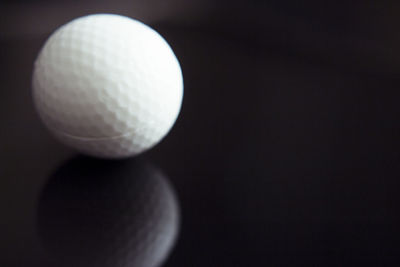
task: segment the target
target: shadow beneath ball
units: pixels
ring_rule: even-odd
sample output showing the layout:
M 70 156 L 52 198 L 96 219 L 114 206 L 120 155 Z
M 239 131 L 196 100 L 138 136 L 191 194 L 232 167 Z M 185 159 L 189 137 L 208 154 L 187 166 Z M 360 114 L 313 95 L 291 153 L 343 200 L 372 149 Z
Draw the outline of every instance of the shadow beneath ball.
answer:
M 44 249 L 59 266 L 75 266 L 124 267 L 132 266 L 139 267 L 153 267 L 160 266 L 165 260 L 173 247 L 178 233 L 179 223 L 179 209 L 177 199 L 173 189 L 165 176 L 152 165 L 136 159 L 120 161 L 106 161 L 83 157 L 76 157 L 63 165 L 54 173 L 43 190 L 40 198 L 38 212 L 38 230 Z

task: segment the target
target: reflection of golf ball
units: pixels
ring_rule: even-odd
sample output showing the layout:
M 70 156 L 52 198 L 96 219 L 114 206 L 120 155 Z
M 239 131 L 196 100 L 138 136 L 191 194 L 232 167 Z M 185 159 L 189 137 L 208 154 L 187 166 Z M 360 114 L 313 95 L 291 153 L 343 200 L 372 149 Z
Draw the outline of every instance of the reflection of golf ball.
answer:
M 50 178 L 42 192 L 38 207 L 38 232 L 43 250 L 48 257 L 55 262 L 52 266 L 85 267 L 154 267 L 159 266 L 165 261 L 174 245 L 178 234 L 180 217 L 179 212 L 179 205 L 173 188 L 165 175 L 152 165 L 136 159 L 121 161 L 101 161 L 84 157 L 76 157 L 63 164 Z
M 168 132 L 176 120 L 180 109 L 183 93 L 183 81 L 179 63 L 170 47 L 158 33 L 142 23 L 123 16 L 107 14 L 97 14 L 76 19 L 61 27 L 53 33 L 43 46 L 35 63 L 33 75 L 33 97 L 40 117 L 53 134 L 64 143 L 86 154 L 99 157 L 112 158 L 132 156 L 148 149 L 161 140 Z

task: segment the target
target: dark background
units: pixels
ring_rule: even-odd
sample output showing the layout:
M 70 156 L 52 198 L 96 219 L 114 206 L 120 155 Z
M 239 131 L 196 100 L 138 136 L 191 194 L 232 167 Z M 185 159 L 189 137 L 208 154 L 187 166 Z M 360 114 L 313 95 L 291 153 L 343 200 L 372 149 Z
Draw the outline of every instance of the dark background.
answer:
M 0 2 L 0 157 L 0 266 L 60 266 L 50 262 L 48 252 L 42 249 L 38 225 L 38 210 L 44 190 L 60 167 L 68 163 L 76 154 L 55 141 L 41 124 L 33 108 L 30 82 L 33 62 L 43 42 L 54 29 L 76 17 L 93 13 L 117 13 L 139 19 L 155 28 L 171 45 L 180 61 L 184 76 L 185 92 L 181 114 L 175 126 L 163 142 L 139 158 L 157 166 L 168 178 L 179 201 L 181 222 L 179 237 L 164 266 L 400 266 L 399 200 L 400 110 L 400 40 L 398 31 L 400 24 L 400 3 L 393 1 L 370 3 L 366 1 L 208 1 L 159 0 L 145 1 L 21 1 Z

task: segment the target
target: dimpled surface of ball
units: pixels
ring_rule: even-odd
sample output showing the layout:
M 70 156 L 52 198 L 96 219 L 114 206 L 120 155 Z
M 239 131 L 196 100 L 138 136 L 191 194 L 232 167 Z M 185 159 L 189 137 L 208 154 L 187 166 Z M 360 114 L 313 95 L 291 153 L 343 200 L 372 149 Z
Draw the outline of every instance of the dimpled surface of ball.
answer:
M 44 44 L 34 64 L 33 79 L 33 96 L 36 108 L 42 121 L 57 139 L 85 154 L 105 158 L 120 158 L 136 155 L 154 146 L 167 134 L 175 122 L 180 110 L 183 93 L 183 80 L 179 63 L 172 50 L 165 40 L 155 31 L 141 22 L 124 16 L 109 14 L 96 14 L 75 19 L 56 30 Z

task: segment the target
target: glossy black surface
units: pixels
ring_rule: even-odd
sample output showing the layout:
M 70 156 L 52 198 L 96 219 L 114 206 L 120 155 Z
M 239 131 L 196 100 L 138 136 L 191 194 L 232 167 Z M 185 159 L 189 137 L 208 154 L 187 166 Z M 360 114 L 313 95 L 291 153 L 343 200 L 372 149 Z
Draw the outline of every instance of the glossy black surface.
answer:
M 364 58 L 369 64 L 361 64 L 332 53 L 322 60 L 286 46 L 269 45 L 267 33 L 242 37 L 206 27 L 159 23 L 153 25 L 170 43 L 181 63 L 185 84 L 185 95 L 181 114 L 174 128 L 164 141 L 139 159 L 151 162 L 165 174 L 178 200 L 181 220 L 177 242 L 163 266 L 398 266 L 400 249 L 399 211 L 400 99 L 398 64 L 384 61 L 375 64 L 373 58 Z M 0 252 L 0 266 L 61 266 L 49 260 L 51 253 L 45 248 L 42 233 L 51 230 L 57 220 L 51 214 L 67 218 L 78 223 L 81 215 L 83 222 L 94 223 L 93 232 L 84 237 L 86 244 L 103 244 L 89 239 L 92 233 L 107 233 L 109 224 L 90 208 L 87 214 L 68 211 L 68 207 L 75 206 L 72 187 L 55 186 L 60 206 L 52 205 L 45 213 L 50 220 L 43 224 L 43 195 L 52 183 L 55 174 L 77 155 L 54 141 L 42 125 L 34 111 L 30 95 L 30 77 L 34 58 L 46 35 L 1 39 L 0 44 L 0 120 L 2 124 L 0 135 Z M 118 180 L 131 176 L 132 168 L 109 172 L 111 183 L 118 187 Z M 61 227 L 50 233 L 51 242 L 57 242 L 68 237 Z M 106 183 L 103 177 L 99 182 L 92 178 L 93 192 L 85 179 L 84 190 L 94 193 Z M 90 161 L 92 171 L 103 168 L 104 161 Z M 73 167 L 74 176 L 85 175 L 86 167 Z M 80 252 L 68 249 L 69 245 L 62 247 L 67 255 Z M 102 205 L 122 203 L 98 199 Z M 80 198 L 84 198 L 80 186 L 74 185 Z M 80 182 L 63 177 L 67 184 Z M 134 164 L 136 159 L 114 165 Z M 70 239 L 76 243 L 77 234 Z M 101 221 L 95 225 L 94 218 Z

